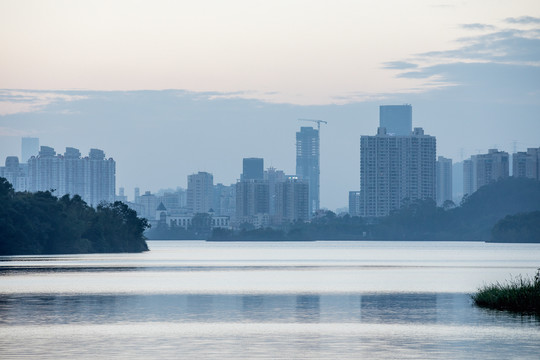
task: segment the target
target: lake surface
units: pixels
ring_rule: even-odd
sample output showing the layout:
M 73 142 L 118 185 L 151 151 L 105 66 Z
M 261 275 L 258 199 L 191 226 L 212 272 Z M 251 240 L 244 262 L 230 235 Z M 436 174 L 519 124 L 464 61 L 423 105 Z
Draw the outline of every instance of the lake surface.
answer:
M 118 254 L 0 257 L 0 358 L 92 358 L 281 359 L 408 359 L 538 359 L 540 352 L 540 322 L 538 318 L 480 309 L 473 306 L 469 296 L 480 286 L 518 276 L 533 276 L 540 265 L 540 244 L 493 244 L 462 242 L 382 242 L 210 243 L 198 241 L 149 241 L 150 252 L 139 254 Z

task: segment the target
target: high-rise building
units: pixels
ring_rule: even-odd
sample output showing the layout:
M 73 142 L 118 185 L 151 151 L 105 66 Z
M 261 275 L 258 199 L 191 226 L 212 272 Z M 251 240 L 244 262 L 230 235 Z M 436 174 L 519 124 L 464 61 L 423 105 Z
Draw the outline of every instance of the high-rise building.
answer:
M 301 127 L 301 131 L 296 133 L 296 175 L 307 182 L 309 186 L 309 211 L 310 215 L 319 210 L 320 204 L 319 189 L 320 167 L 320 156 L 319 131 L 311 127 Z
M 79 150 L 75 148 L 67 147 L 63 158 L 65 170 L 65 182 L 62 187 L 61 192 L 72 195 L 79 194 L 83 198 L 88 195 L 88 187 L 84 187 L 86 183 L 85 178 L 85 162 L 81 160 L 81 154 Z
M 464 165 L 462 161 L 455 163 L 453 161 L 452 168 L 452 194 L 453 192 L 452 198 L 455 204 L 459 204 L 464 194 L 464 175 L 463 171 Z
M 263 180 L 264 174 L 264 160 L 261 158 L 243 158 L 243 172 L 241 178 L 243 180 Z
M 513 165 L 512 165 L 514 177 L 524 177 L 531 178 L 536 180 L 540 180 L 540 148 L 528 148 L 526 152 L 518 152 L 513 155 Z
M 87 195 L 87 202 L 92 206 L 96 206 L 101 202 L 114 202 L 116 185 L 115 180 L 115 163 L 112 158 L 106 159 L 103 151 L 99 149 L 90 149 L 89 156 L 83 159 L 87 169 L 85 173 L 87 179 L 86 183 Z
M 385 127 L 387 134 L 392 135 L 407 136 L 411 134 L 412 130 L 412 106 L 407 104 L 405 105 L 381 105 L 379 109 L 379 127 Z
M 360 195 L 360 191 L 349 191 L 349 207 L 348 211 L 350 216 L 360 216 L 360 202 L 361 198 Z
M 229 187 L 220 183 L 213 186 L 214 187 L 213 206 L 214 214 L 218 216 L 229 216 L 230 218 L 234 218 L 236 214 L 236 185 L 232 183 Z
M 439 156 L 436 163 L 436 196 L 437 206 L 442 206 L 446 200 L 452 201 L 452 159 L 444 158 L 446 157 Z
M 309 220 L 309 187 L 306 181 L 292 176 L 286 179 L 285 181 L 276 183 L 275 196 L 275 213 L 274 217 L 276 225 L 288 222 L 299 221 L 305 221 Z
M 156 216 L 156 211 L 159 205 L 157 197 L 149 191 L 145 191 L 145 192 L 140 198 L 140 203 L 142 207 L 142 212 L 139 212 L 138 215 L 145 218 L 150 220 L 154 220 Z
M 135 187 L 134 190 L 134 203 L 138 204 L 140 201 L 140 189 L 139 187 Z
M 19 192 L 28 191 L 28 178 L 26 173 L 25 164 L 20 164 L 18 157 L 14 156 L 7 156 L 5 162 L 5 167 L 0 167 L 0 177 L 4 177 L 8 182 L 12 184 L 14 191 Z
M 119 194 L 115 197 L 115 201 L 120 201 L 126 204 L 128 203 L 128 200 L 126 195 L 125 194 L 125 189 L 124 187 L 120 187 L 119 190 Z
M 57 155 L 53 147 L 41 146 L 38 156 L 32 156 L 28 161 L 28 190 L 32 192 L 54 190 L 55 196 L 72 195 L 78 195 L 91 206 L 96 206 L 103 202 L 115 202 L 115 162 L 112 158 L 106 159 L 103 150 L 91 149 L 89 157 L 81 158 L 79 150 L 74 148 L 66 148 L 65 155 Z
M 269 219 L 269 188 L 268 181 L 262 180 L 242 180 L 237 182 L 236 187 L 236 219 L 238 223 L 249 222 L 247 223 L 252 223 L 257 216 L 264 215 Z
M 481 187 L 502 178 L 505 178 L 509 176 L 509 153 L 495 149 L 489 149 L 487 154 L 480 154 L 471 156 L 472 164 L 473 187 L 472 192 L 476 191 Z
M 502 178 L 505 178 L 509 176 L 509 153 L 495 149 L 489 149 L 487 154 L 472 155 L 470 159 L 464 161 L 463 171 L 464 193 L 470 195 L 476 191 L 481 187 Z
M 275 215 L 276 197 L 276 187 L 277 183 L 284 182 L 286 179 L 285 173 L 281 170 L 278 170 L 270 166 L 264 173 L 264 180 L 268 181 L 269 189 L 269 215 Z
M 23 163 L 27 163 L 31 156 L 37 156 L 39 151 L 39 138 L 31 137 L 23 137 L 21 141 L 21 162 Z
M 375 217 L 386 216 L 393 210 L 401 208 L 404 199 L 414 200 L 419 199 L 435 199 L 436 167 L 436 138 L 425 134 L 422 128 L 417 128 L 408 136 L 395 136 L 387 134 L 385 128 L 379 128 L 376 136 L 361 136 L 360 155 L 361 159 L 360 166 L 360 215 L 364 217 Z
M 463 195 L 470 195 L 476 190 L 475 187 L 474 175 L 473 166 L 473 161 L 470 159 L 468 159 L 463 161 Z
M 187 204 L 188 211 L 192 212 L 193 214 L 200 213 L 207 213 L 212 208 L 213 196 L 213 175 L 206 172 L 199 172 L 196 174 L 188 175 Z

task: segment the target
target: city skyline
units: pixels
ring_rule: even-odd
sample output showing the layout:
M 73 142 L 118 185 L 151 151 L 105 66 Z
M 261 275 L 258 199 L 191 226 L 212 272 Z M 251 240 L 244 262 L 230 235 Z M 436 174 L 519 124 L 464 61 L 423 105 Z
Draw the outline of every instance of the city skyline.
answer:
M 148 191 L 186 185 L 186 175 L 200 171 L 214 172 L 216 183 L 233 184 L 241 170 L 237 160 L 246 157 L 264 158 L 268 165 L 295 173 L 294 134 L 301 126 L 297 118 L 323 119 L 329 123 L 321 132 L 320 179 L 320 206 L 333 209 L 347 205 L 347 190 L 358 189 L 359 157 L 358 150 L 360 135 L 375 135 L 380 105 L 413 104 L 414 112 L 413 125 L 437 137 L 437 155 L 452 159 L 456 163 L 494 147 L 510 153 L 537 146 L 540 129 L 540 4 L 536 1 L 452 3 L 420 0 L 405 3 L 387 0 L 369 6 L 361 2 L 275 2 L 267 4 L 233 0 L 224 4 L 215 1 L 183 2 L 66 2 L 44 1 L 7 1 L 0 3 L 0 42 L 5 54 L 0 60 L 0 158 L 20 154 L 20 137 L 38 137 L 41 143 L 59 149 L 70 145 L 85 151 L 95 146 L 106 150 L 119 163 L 117 183 L 130 194 L 135 186 Z

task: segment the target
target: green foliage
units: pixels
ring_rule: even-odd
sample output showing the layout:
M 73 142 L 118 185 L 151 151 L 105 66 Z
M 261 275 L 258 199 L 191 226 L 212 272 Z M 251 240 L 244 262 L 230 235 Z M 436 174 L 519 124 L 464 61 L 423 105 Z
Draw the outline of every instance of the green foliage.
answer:
M 534 212 L 515 214 L 517 215 L 509 215 L 495 224 L 492 231 L 492 241 L 495 242 L 534 243 L 540 243 L 540 211 L 534 211 Z
M 407 204 L 387 217 L 380 220 L 373 228 L 371 236 L 375 239 L 414 240 L 446 240 L 489 241 L 492 236 L 492 230 L 498 221 L 511 214 L 540 210 L 540 182 L 531 179 L 521 178 L 506 178 L 485 186 L 469 196 L 464 197 L 459 207 L 453 207 L 448 203 L 440 209 L 430 200 L 418 200 Z M 534 238 L 534 219 L 530 220 L 522 218 L 518 221 L 512 218 L 513 228 L 522 239 L 526 237 L 531 241 L 540 241 Z M 504 232 L 498 231 L 501 235 L 498 241 L 509 241 L 513 236 L 502 236 Z M 512 228 L 508 222 L 500 226 Z
M 484 287 L 472 296 L 474 302 L 477 306 L 499 310 L 505 310 L 519 313 L 540 315 L 540 268 L 533 279 L 518 277 L 504 284 L 498 283 Z
M 57 198 L 50 191 L 31 193 L 15 193 L 9 183 L 4 179 L 0 177 L 0 255 L 45 254 L 106 252 L 138 252 L 148 250 L 143 233 L 148 226 L 146 219 L 141 219 L 136 216 L 136 212 L 119 201 L 112 204 L 103 204 L 94 209 L 86 204 L 77 194 L 71 198 L 67 195 Z

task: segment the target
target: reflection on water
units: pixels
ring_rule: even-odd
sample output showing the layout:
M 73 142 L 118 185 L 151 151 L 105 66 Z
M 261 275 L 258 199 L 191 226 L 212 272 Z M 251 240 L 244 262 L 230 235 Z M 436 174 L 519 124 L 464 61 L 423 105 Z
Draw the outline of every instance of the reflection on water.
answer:
M 506 246 L 471 243 L 398 243 L 222 244 L 209 244 L 198 242 L 150 243 L 152 252 L 144 254 L 96 255 L 36 257 L 11 257 L 0 261 L 0 358 L 5 359 L 20 357 L 57 359 L 88 358 L 170 358 L 247 359 L 258 358 L 347 359 L 367 358 L 494 359 L 505 358 L 537 359 L 540 340 L 540 322 L 538 318 L 478 309 L 472 305 L 469 293 L 485 281 L 505 279 L 510 274 L 534 273 L 540 254 L 540 246 Z
M 400 324 L 488 325 L 510 326 L 528 324 L 538 329 L 539 322 L 534 317 L 513 315 L 502 312 L 492 312 L 495 316 L 486 316 L 486 311 L 473 307 L 470 298 L 467 294 L 361 294 L 335 295 L 330 294 L 318 295 L 311 294 L 291 295 L 274 294 L 260 295 L 217 295 L 200 294 L 178 295 L 0 295 L 0 325 L 39 325 L 88 323 L 93 324 L 109 324 L 125 322 L 236 323 L 337 323 Z

